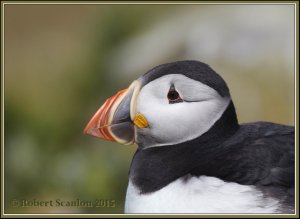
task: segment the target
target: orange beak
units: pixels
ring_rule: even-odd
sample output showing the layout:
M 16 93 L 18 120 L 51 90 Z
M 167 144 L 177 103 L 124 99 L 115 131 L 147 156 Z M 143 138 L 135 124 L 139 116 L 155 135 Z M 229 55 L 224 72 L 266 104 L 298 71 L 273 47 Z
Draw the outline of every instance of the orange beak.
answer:
M 98 110 L 91 119 L 87 125 L 84 130 L 84 134 L 88 134 L 105 140 L 117 142 L 123 144 L 133 144 L 135 135 L 134 130 L 134 125 L 132 119 L 135 115 L 136 98 L 138 94 L 140 89 L 140 85 L 138 81 L 134 81 L 128 89 L 121 90 L 115 95 L 107 99 L 105 102 Z

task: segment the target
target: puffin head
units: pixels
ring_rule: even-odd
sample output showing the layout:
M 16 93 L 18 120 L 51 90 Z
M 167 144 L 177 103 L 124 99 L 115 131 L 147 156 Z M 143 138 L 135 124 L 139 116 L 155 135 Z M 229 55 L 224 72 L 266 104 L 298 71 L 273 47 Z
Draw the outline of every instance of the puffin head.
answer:
M 84 133 L 103 139 L 120 143 L 126 145 L 136 143 L 142 149 L 161 146 L 172 145 L 192 140 L 201 136 L 212 128 L 215 123 L 219 120 L 231 103 L 231 99 L 228 88 L 224 80 L 213 70 L 207 64 L 197 61 L 179 61 L 158 66 L 152 69 L 133 82 L 128 88 L 121 91 L 107 100 L 94 115 L 85 128 Z

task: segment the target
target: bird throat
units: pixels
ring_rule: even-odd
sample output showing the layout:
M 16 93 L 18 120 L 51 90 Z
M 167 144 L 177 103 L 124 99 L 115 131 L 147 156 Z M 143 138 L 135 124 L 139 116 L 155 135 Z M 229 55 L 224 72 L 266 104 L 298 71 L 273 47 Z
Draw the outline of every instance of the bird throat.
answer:
M 222 142 L 231 137 L 239 128 L 239 126 L 234 106 L 232 100 L 221 117 L 211 128 L 211 129 L 196 139 L 174 145 L 172 145 L 161 147 L 153 147 L 145 149 L 138 149 L 135 154 L 131 164 L 129 175 L 129 177 L 133 184 L 139 189 L 141 193 L 150 193 L 158 190 L 162 188 L 175 180 L 188 174 L 195 175 L 208 175 L 213 176 L 218 174 L 218 167 L 214 165 L 215 161 L 218 157 L 222 157 L 222 153 L 228 153 L 229 150 L 222 147 Z

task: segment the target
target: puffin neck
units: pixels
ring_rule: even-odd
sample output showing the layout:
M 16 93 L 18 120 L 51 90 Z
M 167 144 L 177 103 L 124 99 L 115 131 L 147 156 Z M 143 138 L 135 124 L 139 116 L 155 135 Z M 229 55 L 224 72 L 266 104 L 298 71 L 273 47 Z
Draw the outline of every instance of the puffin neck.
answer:
M 212 126 L 210 130 L 199 137 L 195 139 L 174 145 L 153 147 L 145 149 L 138 149 L 135 154 L 131 166 L 129 176 L 133 184 L 139 189 L 141 193 L 148 193 L 156 191 L 162 188 L 177 179 L 188 174 L 205 175 L 214 175 L 214 168 L 209 168 L 216 157 L 221 153 L 226 153 L 222 146 L 222 142 L 231 137 L 239 128 L 235 110 L 232 100 L 226 110 L 218 121 Z

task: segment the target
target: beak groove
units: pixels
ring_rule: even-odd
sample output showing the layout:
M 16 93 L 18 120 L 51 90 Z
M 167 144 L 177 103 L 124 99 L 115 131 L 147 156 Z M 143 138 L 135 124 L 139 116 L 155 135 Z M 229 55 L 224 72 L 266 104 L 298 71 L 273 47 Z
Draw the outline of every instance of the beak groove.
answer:
M 128 89 L 125 89 L 120 91 L 112 97 L 108 98 L 105 102 L 94 115 L 91 119 L 87 125 L 84 130 L 84 134 L 88 134 L 105 140 L 118 142 L 124 144 L 130 144 L 134 143 L 134 127 L 133 123 L 131 119 L 131 115 L 135 109 L 134 109 L 133 105 L 135 105 L 135 100 L 140 89 L 139 83 L 135 80 Z

